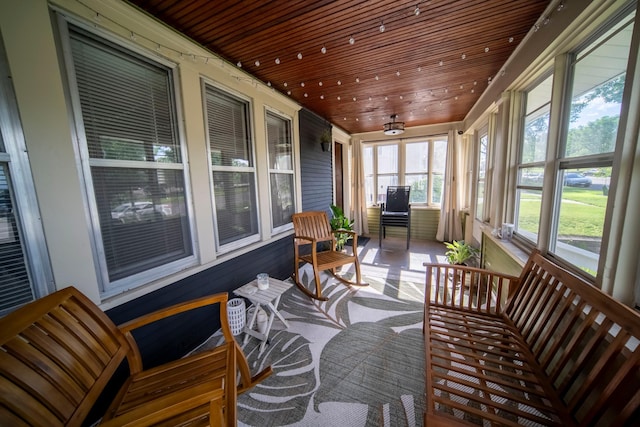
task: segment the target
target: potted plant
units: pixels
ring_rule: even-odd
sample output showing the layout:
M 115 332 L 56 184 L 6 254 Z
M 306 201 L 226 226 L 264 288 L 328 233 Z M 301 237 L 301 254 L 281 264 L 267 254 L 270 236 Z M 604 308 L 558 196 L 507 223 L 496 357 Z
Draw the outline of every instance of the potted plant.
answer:
M 330 224 L 333 231 L 340 230 L 345 230 L 352 231 L 354 222 L 353 220 L 349 220 L 344 214 L 343 210 L 339 207 L 332 204 L 330 206 L 332 213 L 332 217 L 330 221 Z M 336 233 L 336 250 L 342 250 L 347 241 L 348 241 L 353 237 L 346 233 Z
M 332 134 L 330 129 L 325 129 L 320 136 L 320 139 L 322 151 L 326 152 L 331 151 L 332 141 Z
M 452 243 L 446 242 L 444 243 L 448 250 L 445 253 L 447 259 L 450 264 L 461 265 L 468 265 L 469 260 L 474 262 L 479 253 L 478 249 L 477 249 L 463 241 L 458 241 L 454 240 Z

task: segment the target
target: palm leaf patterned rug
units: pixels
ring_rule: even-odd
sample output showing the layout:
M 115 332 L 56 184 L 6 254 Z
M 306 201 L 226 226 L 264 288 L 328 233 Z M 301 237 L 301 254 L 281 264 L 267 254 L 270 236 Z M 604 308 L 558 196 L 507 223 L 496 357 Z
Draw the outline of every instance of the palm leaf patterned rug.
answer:
M 238 397 L 238 425 L 246 426 L 421 426 L 424 407 L 424 341 L 422 333 L 424 282 L 365 277 L 370 287 L 347 287 L 329 275 L 322 274 L 323 294 L 330 297 L 327 302 L 313 301 L 294 286 L 281 297 L 279 309 L 290 325 L 287 330 L 276 318 L 265 351 L 260 355 L 258 339 L 252 338 L 243 347 L 253 373 L 257 372 L 270 364 L 275 372 L 264 381 Z M 311 283 L 313 275 L 307 264 L 300 271 L 303 283 Z M 214 334 L 200 349 L 216 344 L 221 338 Z M 242 342 L 243 336 L 237 336 L 238 341 Z

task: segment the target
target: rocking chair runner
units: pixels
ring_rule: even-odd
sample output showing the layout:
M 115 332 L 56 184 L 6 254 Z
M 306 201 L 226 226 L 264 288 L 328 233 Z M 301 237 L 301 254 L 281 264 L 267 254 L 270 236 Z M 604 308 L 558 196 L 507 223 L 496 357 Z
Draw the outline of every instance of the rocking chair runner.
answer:
M 312 298 L 324 301 L 329 299 L 322 296 L 321 285 L 319 271 L 327 270 L 340 281 L 348 285 L 366 286 L 367 284 L 362 282 L 359 262 L 357 254 L 357 233 L 347 230 L 332 231 L 326 212 L 320 211 L 310 211 L 292 215 L 294 230 L 294 279 L 297 286 L 307 295 Z M 306 262 L 312 264 L 315 278 L 315 293 L 311 292 L 301 283 L 298 270 L 300 262 Z M 352 254 L 336 250 L 336 242 L 335 233 L 346 233 L 352 235 Z M 349 281 L 336 274 L 335 268 L 347 264 L 355 264 L 356 282 Z M 329 249 L 318 250 L 318 244 L 322 242 L 326 242 L 330 245 Z M 300 246 L 304 247 L 310 246 L 311 253 L 305 254 L 300 253 Z

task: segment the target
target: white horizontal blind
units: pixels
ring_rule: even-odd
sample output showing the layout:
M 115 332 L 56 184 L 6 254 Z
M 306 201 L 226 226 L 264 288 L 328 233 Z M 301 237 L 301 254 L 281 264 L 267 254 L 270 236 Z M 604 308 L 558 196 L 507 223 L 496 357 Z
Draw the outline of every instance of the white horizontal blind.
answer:
M 25 261 L 25 256 L 18 225 L 18 212 L 13 202 L 7 164 L 0 164 L 0 313 L 17 306 L 34 300 L 34 296 Z
M 275 229 L 284 225 L 291 223 L 291 216 L 295 212 L 294 199 L 294 182 L 293 155 L 291 135 L 291 121 L 267 111 L 267 124 L 271 202 L 272 227 Z
M 191 255 L 192 249 L 185 197 L 184 170 L 177 131 L 171 70 L 70 25 L 70 42 L 86 140 L 96 205 L 108 279 L 110 283 Z
M 249 103 L 211 86 L 205 84 L 206 109 L 211 158 L 213 188 L 215 203 L 218 240 L 220 247 L 258 234 L 258 214 L 256 196 L 256 184 L 249 116 Z

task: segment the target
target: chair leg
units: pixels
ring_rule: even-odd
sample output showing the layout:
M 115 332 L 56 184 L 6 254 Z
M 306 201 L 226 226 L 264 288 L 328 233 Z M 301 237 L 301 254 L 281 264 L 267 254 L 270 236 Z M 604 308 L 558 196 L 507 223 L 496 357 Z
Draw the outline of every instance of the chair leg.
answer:
M 406 248 L 408 250 L 410 246 L 410 223 L 407 227 Z

